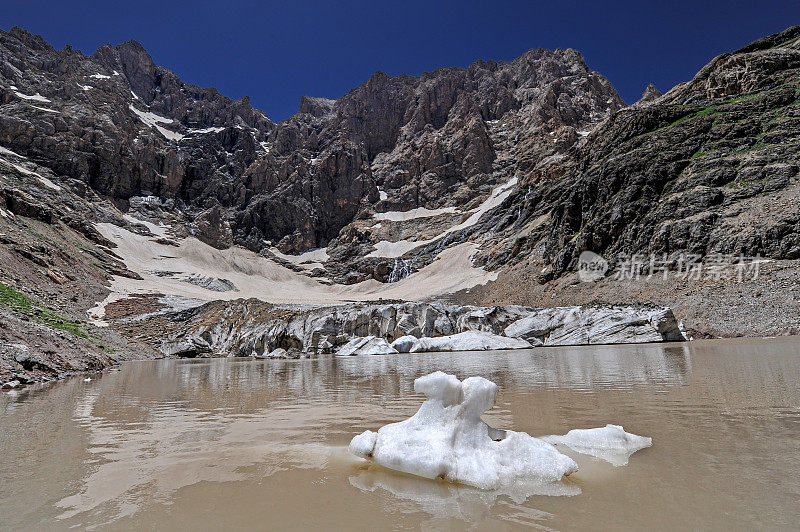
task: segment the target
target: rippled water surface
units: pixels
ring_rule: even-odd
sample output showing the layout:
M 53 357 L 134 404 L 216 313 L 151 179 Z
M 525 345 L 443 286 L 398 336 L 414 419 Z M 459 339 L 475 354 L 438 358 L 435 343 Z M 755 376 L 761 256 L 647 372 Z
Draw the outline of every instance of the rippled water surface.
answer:
M 423 354 L 282 361 L 211 360 L 136 362 L 86 382 L 82 378 L 0 395 L 0 529 L 133 528 L 231 529 L 242 528 L 459 528 L 500 529 L 530 526 L 549 529 L 598 528 L 795 528 L 800 519 L 800 339 L 705 341 L 682 344 L 537 349 L 512 352 Z M 542 435 L 617 422 L 633 433 L 654 437 L 653 447 L 634 454 L 623 468 L 586 456 L 573 454 L 581 469 L 566 481 L 536 494 L 496 493 L 401 475 L 372 466 L 348 455 L 345 447 L 354 434 L 409 417 L 423 401 L 413 390 L 413 379 L 435 370 L 488 377 L 502 387 L 496 407 L 483 417 L 492 425 Z

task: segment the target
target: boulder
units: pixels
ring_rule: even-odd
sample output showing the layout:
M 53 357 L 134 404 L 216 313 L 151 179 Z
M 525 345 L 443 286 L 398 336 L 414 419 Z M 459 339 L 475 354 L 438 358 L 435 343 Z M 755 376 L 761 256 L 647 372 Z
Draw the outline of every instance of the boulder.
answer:
M 193 225 L 194 232 L 198 239 L 207 244 L 218 249 L 227 249 L 233 245 L 233 235 L 229 221 L 225 217 L 223 212 L 219 205 L 215 205 L 197 215 Z

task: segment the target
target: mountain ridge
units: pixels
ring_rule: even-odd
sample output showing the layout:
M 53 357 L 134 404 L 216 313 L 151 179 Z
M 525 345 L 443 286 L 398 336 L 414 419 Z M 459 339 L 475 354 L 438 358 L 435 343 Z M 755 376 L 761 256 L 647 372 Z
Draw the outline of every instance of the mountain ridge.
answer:
M 755 320 L 770 321 L 770 334 L 799 331 L 800 301 L 794 295 L 800 251 L 800 160 L 800 28 L 795 27 L 714 59 L 692 79 L 659 96 L 648 87 L 645 100 L 627 107 L 605 77 L 590 69 L 578 51 L 533 49 L 510 62 L 477 61 L 467 68 L 444 68 L 418 76 L 390 76 L 379 72 L 337 100 L 302 96 L 298 113 L 276 125 L 248 103 L 183 83 L 175 74 L 156 65 L 140 44 L 103 46 L 91 57 L 67 48 L 57 52 L 42 39 L 18 29 L 0 33 L 0 297 L 0 359 L 5 367 L 50 375 L 101 367 L 130 358 L 156 355 L 157 324 L 147 337 L 135 331 L 161 319 L 181 320 L 175 311 L 217 300 L 221 315 L 238 307 L 229 301 L 253 296 L 271 304 L 341 304 L 349 301 L 414 300 L 449 297 L 465 304 L 545 306 L 636 303 L 670 306 L 696 336 L 756 334 Z M 765 257 L 765 277 L 746 284 L 705 281 L 690 285 L 671 274 L 684 253 L 707 256 L 740 254 Z M 664 256 L 668 280 L 656 285 L 626 284 L 612 277 L 623 256 L 638 254 Z M 588 250 L 608 258 L 607 276 L 584 284 L 576 276 L 578 256 Z M 744 296 L 748 291 L 768 296 L 754 303 Z

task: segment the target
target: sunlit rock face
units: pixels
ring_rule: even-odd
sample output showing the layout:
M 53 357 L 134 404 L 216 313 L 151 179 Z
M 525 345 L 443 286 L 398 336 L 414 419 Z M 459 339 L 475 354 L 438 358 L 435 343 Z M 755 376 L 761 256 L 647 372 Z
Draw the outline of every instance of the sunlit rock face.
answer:
M 528 168 L 541 157 L 567 149 L 581 137 L 575 131 L 589 129 L 624 104 L 605 77 L 588 68 L 581 54 L 573 50 L 532 50 L 511 62 L 478 61 L 468 68 L 444 68 L 419 76 L 389 76 L 380 71 L 338 100 L 303 97 L 296 115 L 276 125 L 246 97 L 234 102 L 211 88 L 201 88 L 183 82 L 176 74 L 156 64 L 141 44 L 132 40 L 117 46 L 105 45 L 90 56 L 68 47 L 58 51 L 41 38 L 20 28 L 0 32 L 0 144 L 43 161 L 59 175 L 79 180 L 96 192 L 122 201 L 145 195 L 179 202 L 214 246 L 230 246 L 232 242 L 259 251 L 271 243 L 290 253 L 326 245 L 345 227 L 369 212 L 464 205 L 487 194 L 498 181 L 507 181 L 518 168 Z

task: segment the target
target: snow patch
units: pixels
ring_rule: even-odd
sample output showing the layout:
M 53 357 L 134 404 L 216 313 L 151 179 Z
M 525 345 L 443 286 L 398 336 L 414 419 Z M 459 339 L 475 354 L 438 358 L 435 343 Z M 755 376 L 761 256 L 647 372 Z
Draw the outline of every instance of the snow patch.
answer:
M 110 79 L 111 76 L 106 75 L 98 73 L 88 76 L 91 78 L 98 79 Z M 117 71 L 114 71 L 115 76 L 116 75 L 118 74 Z
M 143 225 L 148 228 L 151 233 L 159 237 L 165 237 L 168 227 L 161 224 L 157 225 L 153 223 L 138 219 L 128 214 L 122 215 L 125 220 L 135 225 Z
M 60 114 L 59 111 L 38 106 L 34 105 L 32 105 L 30 106 L 38 110 L 51 113 Z
M 425 245 L 433 241 L 434 239 L 422 241 L 402 240 L 395 242 L 385 241 L 380 241 L 374 244 L 376 249 L 366 256 L 368 257 L 398 258 L 406 253 L 422 245 Z
M 32 101 L 36 101 L 46 103 L 52 103 L 50 100 L 40 95 L 38 92 L 34 95 L 26 95 L 19 92 L 15 91 L 15 94 L 19 97 L 26 100 Z
M 330 258 L 327 252 L 327 248 L 316 248 L 302 253 L 298 255 L 291 255 L 282 253 L 278 249 L 273 247 L 270 250 L 273 254 L 286 261 L 296 265 L 302 265 L 310 263 L 324 263 Z
M 93 86 L 89 85 L 83 85 L 79 83 L 76 82 L 77 86 L 83 90 L 84 91 L 88 91 L 94 88 Z
M 388 199 L 388 193 L 382 190 L 379 190 L 379 199 L 380 201 L 384 201 Z
M 198 134 L 217 133 L 222 131 L 225 129 L 222 127 L 207 127 L 209 128 L 197 129 L 189 129 L 187 134 Z
M 143 123 L 158 130 L 163 136 L 169 140 L 178 141 L 182 139 L 184 135 L 169 130 L 160 126 L 159 124 L 171 124 L 175 121 L 148 111 L 141 111 L 132 105 L 128 106 L 139 118 Z
M 484 214 L 500 205 L 511 193 L 513 188 L 517 184 L 518 180 L 515 176 L 507 182 L 495 188 L 490 196 L 478 207 L 473 210 L 471 216 L 463 222 L 453 227 L 449 228 L 442 233 L 430 239 L 424 240 L 403 240 L 395 242 L 383 241 L 374 244 L 376 249 L 366 256 L 371 257 L 397 258 L 414 249 L 431 243 L 449 234 L 459 231 L 477 224 Z
M 20 165 L 3 158 L 0 158 L 0 162 L 3 162 L 13 167 L 18 171 L 24 174 L 36 177 L 41 183 L 55 191 L 60 191 L 61 187 L 52 182 L 52 181 L 36 172 L 27 169 Z M 0 147 L 0 153 L 13 156 L 21 159 L 25 159 L 25 157 L 5 148 Z
M 494 405 L 497 389 L 494 383 L 481 377 L 470 377 L 461 382 L 454 376 L 438 371 L 414 380 L 414 390 L 428 397 L 415 415 L 404 421 L 384 426 L 375 433 L 367 431 L 353 438 L 349 447 L 351 454 L 374 461 L 378 465 L 413 475 L 431 479 L 439 478 L 484 489 L 498 489 L 524 481 L 535 480 L 546 483 L 556 482 L 578 470 L 577 464 L 550 444 L 525 433 L 490 428 L 479 416 Z
M 373 218 L 377 220 L 400 221 L 406 221 L 414 219 L 432 217 L 444 214 L 452 214 L 460 212 L 454 207 L 448 207 L 436 209 L 428 209 L 423 207 L 419 207 L 406 211 L 395 211 L 383 212 L 374 214 Z

